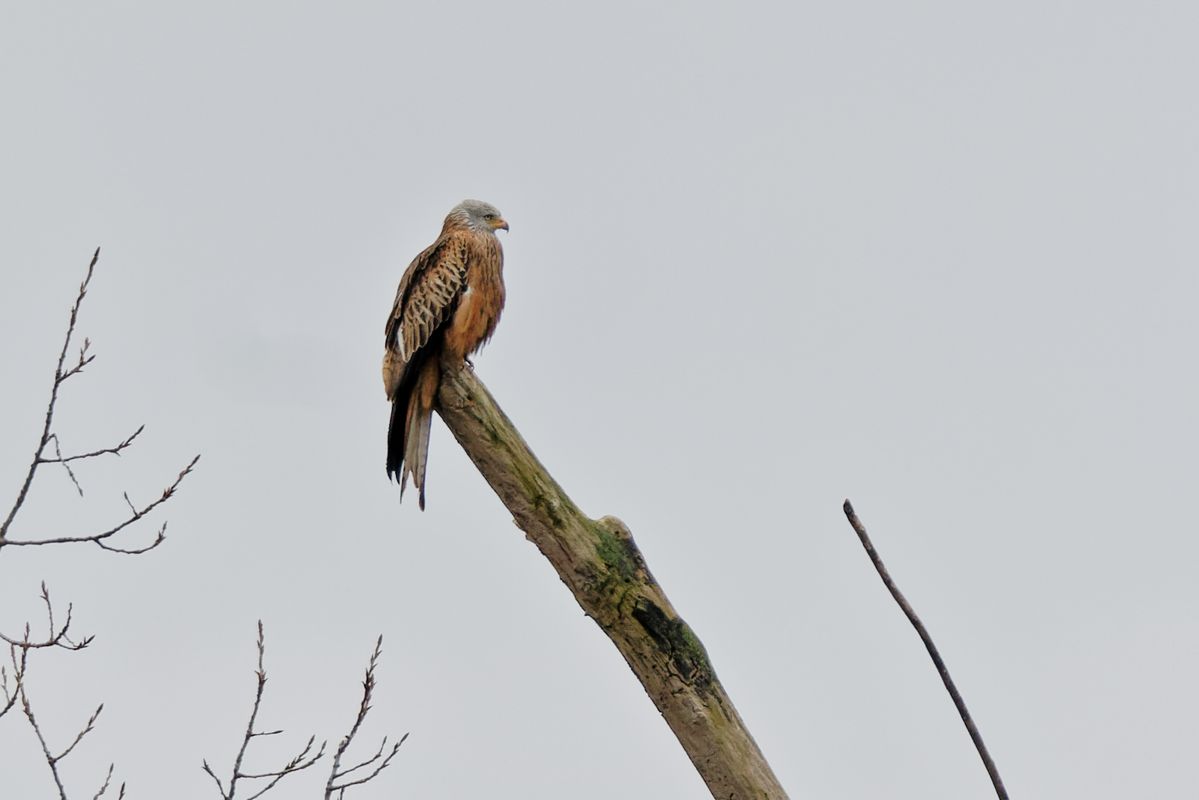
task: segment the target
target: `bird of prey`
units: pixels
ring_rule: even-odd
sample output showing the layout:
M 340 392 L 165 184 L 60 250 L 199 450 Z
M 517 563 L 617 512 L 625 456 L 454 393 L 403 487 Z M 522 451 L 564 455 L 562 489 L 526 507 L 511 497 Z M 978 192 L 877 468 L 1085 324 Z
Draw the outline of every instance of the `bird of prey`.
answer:
M 460 366 L 492 336 L 504 305 L 505 291 L 502 278 L 503 252 L 496 231 L 510 228 L 495 206 L 476 200 L 465 200 L 449 211 L 438 239 L 411 262 L 401 279 L 385 329 L 385 350 L 382 367 L 385 392 L 392 404 L 387 442 L 386 470 L 390 479 L 399 476 L 402 498 L 407 479 L 411 475 L 422 511 L 425 506 L 425 477 L 431 418 L 440 382 L 442 364 Z

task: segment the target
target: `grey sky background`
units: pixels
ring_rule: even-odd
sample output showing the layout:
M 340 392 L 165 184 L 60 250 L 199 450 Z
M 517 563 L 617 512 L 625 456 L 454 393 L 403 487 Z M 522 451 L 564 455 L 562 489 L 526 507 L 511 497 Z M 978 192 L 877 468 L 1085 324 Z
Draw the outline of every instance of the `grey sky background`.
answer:
M 0 630 L 38 616 L 38 581 L 75 606 L 78 630 L 98 636 L 88 652 L 35 659 L 29 687 L 49 735 L 64 743 L 103 700 L 101 724 L 65 766 L 73 796 L 91 796 L 110 760 L 137 798 L 213 798 L 199 761 L 230 765 L 252 700 L 255 619 L 267 624 L 269 681 L 261 720 L 289 734 L 252 750 L 251 765 L 267 768 L 312 733 L 335 742 L 350 724 L 373 637 L 386 637 L 379 690 L 365 737 L 412 732 L 392 768 L 357 797 L 704 797 L 703 785 L 622 660 L 519 531 L 438 420 L 433 427 L 427 513 L 399 500 L 382 469 L 387 410 L 378 373 L 383 325 L 400 273 L 464 196 L 492 201 L 506 214 L 508 309 L 476 369 L 548 468 L 589 515 L 615 514 L 629 524 L 666 592 L 706 644 L 718 672 L 791 797 L 985 798 L 991 787 L 922 648 L 881 586 L 839 509 L 850 496 L 895 575 L 935 635 L 1015 797 L 1181 797 L 1193 790 L 1199 662 L 1195 524 L 1199 213 L 1198 7 L 1189 3 L 612 3 L 6 4 L 0 12 L 0 339 L 3 343 L 0 486 L 14 494 L 35 440 L 67 309 L 93 247 L 105 248 L 81 323 L 99 358 L 61 402 L 59 433 L 72 451 L 113 443 L 145 421 L 144 440 L 122 460 L 80 467 L 83 501 L 59 472 L 45 470 L 13 535 L 73 533 L 120 516 L 122 490 L 148 500 L 198 451 L 204 458 L 170 507 L 167 544 L 136 560 L 87 549 L 6 550 L 0 558 Z M 30 732 L 14 714 L 0 722 L 1 797 L 50 797 L 51 784 Z M 282 784 L 273 797 L 319 797 L 320 769 Z

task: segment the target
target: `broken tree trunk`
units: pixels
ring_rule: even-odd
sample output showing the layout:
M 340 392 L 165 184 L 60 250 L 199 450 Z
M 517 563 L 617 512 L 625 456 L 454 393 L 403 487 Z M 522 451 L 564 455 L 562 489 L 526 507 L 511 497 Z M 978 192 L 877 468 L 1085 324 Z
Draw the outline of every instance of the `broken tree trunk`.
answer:
M 551 563 L 587 615 L 594 619 L 617 647 L 680 742 L 712 794 L 717 800 L 786 799 L 785 793 L 716 676 L 703 645 L 676 612 L 650 572 L 627 527 L 613 516 L 594 520 L 584 515 L 543 467 L 472 370 L 447 367 L 443 372 L 438 409 L 448 427 L 513 516 L 516 523 Z

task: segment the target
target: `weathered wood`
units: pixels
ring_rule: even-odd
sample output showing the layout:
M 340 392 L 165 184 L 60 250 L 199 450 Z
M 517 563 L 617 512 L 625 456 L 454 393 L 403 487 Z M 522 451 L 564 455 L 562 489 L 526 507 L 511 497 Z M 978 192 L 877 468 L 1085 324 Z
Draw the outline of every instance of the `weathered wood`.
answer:
M 676 612 L 651 574 L 627 527 L 613 516 L 595 520 L 584 515 L 538 461 L 520 435 L 472 371 L 446 366 L 439 395 L 439 411 L 444 421 L 527 536 L 549 560 L 586 614 L 594 619 L 615 644 L 678 739 L 714 797 L 720 800 L 778 799 L 787 797 L 717 678 L 703 644 Z

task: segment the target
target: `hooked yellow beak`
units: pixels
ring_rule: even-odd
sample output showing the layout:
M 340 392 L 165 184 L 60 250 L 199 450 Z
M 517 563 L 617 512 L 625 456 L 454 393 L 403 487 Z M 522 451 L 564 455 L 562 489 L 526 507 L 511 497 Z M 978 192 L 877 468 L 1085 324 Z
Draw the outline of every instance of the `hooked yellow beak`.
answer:
M 495 230 L 504 229 L 502 230 L 509 231 L 509 225 L 506 220 L 500 217 L 497 217 L 490 222 L 491 227 Z

